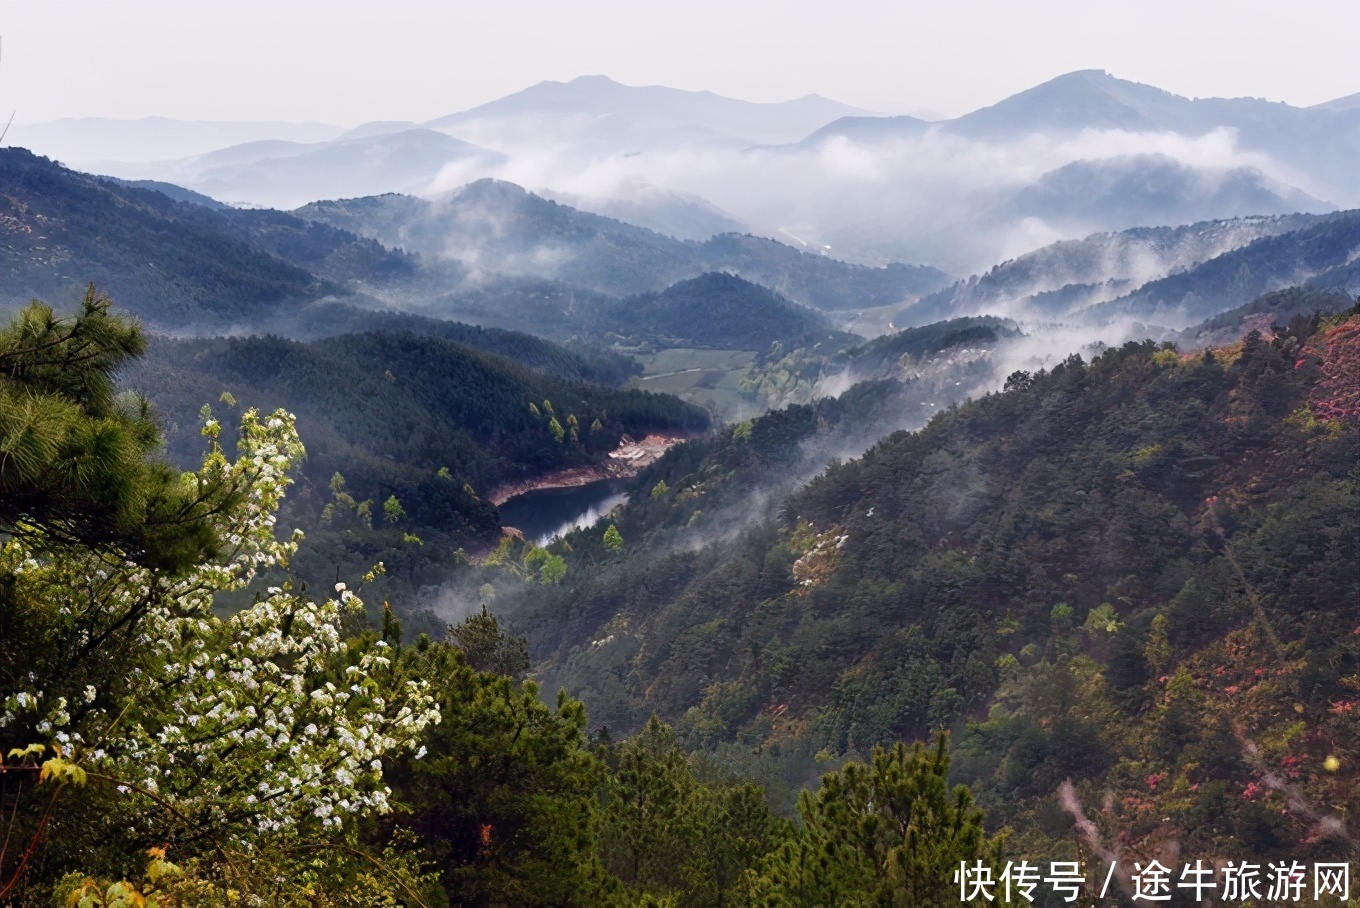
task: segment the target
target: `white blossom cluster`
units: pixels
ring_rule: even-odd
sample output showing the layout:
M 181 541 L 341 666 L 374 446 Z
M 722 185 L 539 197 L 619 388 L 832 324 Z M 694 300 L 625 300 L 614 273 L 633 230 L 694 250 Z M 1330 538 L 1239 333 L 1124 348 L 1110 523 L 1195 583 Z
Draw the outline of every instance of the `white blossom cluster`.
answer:
M 243 414 L 238 459 L 230 463 L 215 441 L 220 426 L 208 416 L 203 433 L 215 443 L 201 470 L 182 479 L 190 490 L 218 490 L 224 505 L 212 519 L 226 550 L 218 559 L 173 579 L 127 562 L 114 564 L 93 554 L 83 558 L 53 557 L 12 539 L 0 551 L 0 572 L 12 572 L 74 627 L 87 627 L 137 609 L 141 645 L 155 656 L 134 671 L 132 704 L 101 735 L 99 749 L 78 756 L 87 767 L 155 796 L 195 823 L 209 823 L 237 833 L 284 831 L 310 819 L 338 827 L 347 815 L 386 810 L 388 793 L 381 776 L 382 756 L 401 748 L 415 748 L 425 726 L 439 721 L 439 712 L 424 680 L 396 678 L 383 642 L 359 652 L 342 640 L 341 624 L 346 612 L 363 606 L 354 593 L 338 583 L 335 596 L 316 603 L 286 587 L 273 587 L 253 605 L 223 620 L 212 613 L 214 594 L 244 589 L 263 568 L 286 564 L 301 539 L 299 532 L 283 542 L 275 537 L 275 516 L 289 481 L 287 473 L 303 453 L 292 416 L 281 410 L 264 420 L 253 410 Z M 0 692 L 0 726 L 40 707 L 42 690 Z M 69 720 L 64 697 L 35 730 L 63 735 L 62 742 L 79 744 L 96 731 L 56 731 Z M 99 692 L 87 686 L 80 698 L 92 703 Z

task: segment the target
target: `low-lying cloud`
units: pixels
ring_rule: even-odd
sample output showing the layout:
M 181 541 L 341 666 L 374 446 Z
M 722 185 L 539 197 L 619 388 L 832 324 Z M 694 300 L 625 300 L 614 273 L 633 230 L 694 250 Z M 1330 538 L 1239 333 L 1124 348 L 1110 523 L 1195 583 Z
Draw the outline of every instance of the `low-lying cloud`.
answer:
M 1200 136 L 1093 129 L 1066 137 L 1036 133 L 1007 143 L 981 142 L 932 128 L 919 135 L 871 142 L 836 135 L 814 146 L 735 148 L 686 146 L 669 150 L 607 151 L 566 142 L 499 143 L 509 160 L 494 168 L 461 161 L 447 167 L 425 190 L 434 195 L 463 185 L 473 176 L 490 176 L 531 188 L 597 201 L 630 196 L 640 184 L 698 196 L 752 227 L 755 232 L 778 238 L 782 229 L 797 225 L 799 238 L 853 259 L 901 260 L 931 263 L 964 274 L 1059 240 L 1133 223 L 1084 223 L 1060 222 L 1005 208 L 1014 195 L 1062 166 L 1081 161 L 1110 161 L 1147 155 L 1191 171 L 1199 183 L 1186 195 L 1210 198 L 1230 173 L 1259 172 L 1265 184 L 1287 190 L 1308 182 L 1264 153 L 1241 148 L 1235 129 L 1221 128 Z M 1275 213 L 1238 210 L 1229 214 Z

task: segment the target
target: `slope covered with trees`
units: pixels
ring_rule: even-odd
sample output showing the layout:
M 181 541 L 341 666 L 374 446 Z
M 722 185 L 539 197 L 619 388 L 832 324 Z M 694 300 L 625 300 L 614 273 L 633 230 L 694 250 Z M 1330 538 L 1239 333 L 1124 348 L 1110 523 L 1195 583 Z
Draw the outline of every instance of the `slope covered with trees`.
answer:
M 558 281 L 593 292 L 622 296 L 651 292 L 707 272 L 728 271 L 769 287 L 794 302 L 830 311 L 902 303 L 945 284 L 948 276 L 929 266 L 893 264 L 880 268 L 853 265 L 767 239 L 725 234 L 701 243 L 680 240 L 541 198 L 515 185 L 495 180 L 479 180 L 440 199 L 426 200 L 393 194 L 367 198 L 317 202 L 298 209 L 297 214 L 419 255 L 425 263 L 449 262 L 479 275 Z
M 269 318 L 286 307 L 344 291 L 348 281 L 358 276 L 372 282 L 407 280 L 414 271 L 410 259 L 350 233 L 279 212 L 211 208 L 174 200 L 160 192 L 111 182 L 72 171 L 20 148 L 0 149 L 0 301 L 14 308 L 34 298 L 70 299 L 91 280 L 113 296 L 126 310 L 163 329 L 221 328 Z
M 700 515 L 718 472 L 675 460 L 651 496 L 615 516 L 624 552 L 573 536 L 568 584 L 534 597 L 516 611 L 545 681 L 567 683 L 614 732 L 638 727 L 652 711 L 674 723 L 682 740 L 799 783 L 814 774 L 820 754 L 855 754 L 944 725 L 956 729 L 963 754 L 955 772 L 1018 832 L 1013 845 L 1037 860 L 1079 848 L 1142 860 L 1177 841 L 1205 856 L 1332 860 L 1355 855 L 1356 773 L 1360 500 L 1354 379 L 1360 316 L 1300 318 L 1269 336 L 1254 333 L 1233 347 L 1186 355 L 1148 342 L 1108 351 L 1088 364 L 1076 356 L 1049 372 L 1012 375 L 1005 391 L 948 410 L 919 432 L 891 435 L 856 460 L 834 466 L 747 529 L 706 527 Z M 646 559 L 649 527 L 676 528 L 642 574 L 628 571 L 627 559 Z
M 423 630 L 440 623 L 428 613 L 442 585 L 467 570 L 467 551 L 489 550 L 501 536 L 500 520 L 490 495 L 499 485 L 538 478 L 566 469 L 598 468 L 625 435 L 693 435 L 708 429 L 708 414 L 673 397 L 612 387 L 581 379 L 578 373 L 617 379 L 610 357 L 577 356 L 557 345 L 526 336 L 433 322 L 426 326 L 472 342 L 394 331 L 373 331 L 301 342 L 275 337 L 182 340 L 154 337 L 145 356 L 121 370 L 120 386 L 145 393 L 166 436 L 167 453 L 174 463 L 186 468 L 202 459 L 201 410 L 207 403 L 222 423 L 234 426 L 243 408 L 282 408 L 293 414 L 309 455 L 300 465 L 284 517 L 309 533 L 294 559 L 300 571 L 336 578 L 362 573 L 380 561 L 387 567 L 373 587 Z M 404 327 L 414 321 L 395 316 L 381 323 Z M 538 368 L 530 368 L 500 353 L 522 355 Z
M 668 346 L 765 351 L 778 342 L 792 347 L 833 335 L 828 321 L 820 313 L 788 301 L 771 290 L 730 274 L 710 273 L 675 284 L 658 293 L 633 296 L 605 309 L 598 317 L 598 330 L 634 341 L 646 341 L 658 346 Z
M 139 329 L 111 315 L 107 302 L 93 293 L 75 318 L 61 318 L 37 303 L 0 334 L 0 450 L 0 532 L 0 827 L 0 902 L 20 906 L 273 906 L 598 905 L 867 904 L 905 906 L 946 900 L 958 863 L 997 859 L 1000 846 L 966 788 L 950 788 L 948 744 L 884 749 L 828 773 L 819 792 L 800 794 L 797 826 L 776 813 L 762 788 L 681 750 L 671 729 L 654 719 L 630 740 L 587 739 L 584 708 L 563 693 L 551 707 L 522 673 L 524 648 L 483 611 L 440 636 L 408 640 L 389 608 L 371 629 L 355 589 L 372 583 L 381 567 L 340 580 L 305 573 L 297 560 L 299 537 L 277 533 L 278 510 L 305 452 L 290 413 L 242 413 L 234 460 L 217 419 L 202 421 L 208 448 L 199 468 L 177 475 L 153 456 L 157 435 L 136 399 L 113 397 L 113 371 L 145 343 Z M 223 597 L 236 598 L 264 571 L 287 576 L 223 615 Z
M 1151 322 L 1177 326 L 1203 319 L 1270 292 L 1301 284 L 1316 289 L 1337 289 L 1353 294 L 1360 290 L 1360 211 L 1346 211 L 1324 216 L 1312 223 L 1289 232 L 1261 238 L 1181 272 L 1151 282 L 1109 302 L 1093 307 L 1086 316 L 1098 320 L 1130 315 Z
M 282 321 L 280 333 L 306 341 L 340 335 L 370 333 L 403 333 L 446 339 L 508 358 L 530 369 L 559 377 L 619 386 L 641 371 L 641 365 L 629 356 L 575 339 L 556 342 L 525 332 L 425 317 L 398 311 L 367 309 L 343 302 L 321 302 L 308 307 Z
M 898 325 L 918 325 L 952 316 L 1001 311 L 1031 312 L 1042 317 L 1057 317 L 1091 303 L 1115 298 L 1148 282 L 1191 267 L 1262 238 L 1287 233 L 1315 223 L 1317 215 L 1293 214 L 1273 217 L 1243 217 L 1170 227 L 1139 227 L 1057 242 L 998 264 L 981 275 L 975 275 L 926 296 L 894 317 Z

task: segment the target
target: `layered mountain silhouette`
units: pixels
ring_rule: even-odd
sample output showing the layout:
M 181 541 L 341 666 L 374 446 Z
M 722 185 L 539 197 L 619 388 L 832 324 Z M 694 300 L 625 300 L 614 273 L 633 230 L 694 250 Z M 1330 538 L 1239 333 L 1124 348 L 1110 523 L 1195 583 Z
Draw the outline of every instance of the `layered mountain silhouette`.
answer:
M 991 314 L 1098 325 L 1124 318 L 1179 329 L 1284 288 L 1300 285 L 1311 290 L 1360 293 L 1360 211 L 1348 211 L 1319 216 L 1302 214 L 1213 221 L 1172 228 L 1142 228 L 1057 243 L 1000 264 L 980 276 L 974 276 L 925 297 L 896 315 L 896 325 L 921 325 L 960 315 Z
M 550 201 L 507 182 L 482 180 L 435 200 L 392 195 L 314 203 L 297 210 L 299 215 L 369 237 L 420 256 L 424 262 L 454 264 L 469 278 L 522 278 L 560 281 L 605 294 L 628 295 L 660 290 L 676 282 L 708 272 L 728 271 L 775 290 L 794 302 L 830 311 L 890 305 L 920 296 L 947 283 L 947 276 L 932 267 L 897 264 L 876 268 L 853 265 L 764 238 L 727 233 L 702 242 L 688 242 Z
M 340 292 L 355 278 L 377 283 L 413 277 L 415 264 L 406 256 L 357 235 L 282 212 L 241 210 L 177 201 L 164 192 L 124 185 L 73 171 L 22 149 L 0 149 L 0 306 L 12 309 L 36 297 L 67 306 L 91 281 L 153 327 L 174 332 L 256 325 L 294 307 Z
M 1190 223 L 1198 220 L 1230 218 L 1241 212 L 1265 215 L 1334 210 L 1334 206 L 1272 179 L 1254 168 L 1240 167 L 1222 169 L 1196 168 L 1163 155 L 1131 155 L 1095 160 L 1074 162 L 1043 175 L 1037 182 L 1015 194 L 1003 210 L 1015 217 L 1038 217 L 1053 227 L 1083 230 Z
M 661 86 L 627 86 L 601 75 L 590 75 L 563 82 L 548 81 L 472 109 L 429 121 L 426 126 L 503 149 L 521 143 L 570 139 L 613 151 L 630 151 L 671 146 L 683 141 L 720 145 L 793 142 L 838 117 L 863 115 L 867 112 L 814 94 L 782 103 L 753 103 L 724 97 L 710 92 L 685 91 Z
M 301 143 L 278 140 L 266 140 L 237 145 L 173 163 L 119 168 L 119 175 L 156 173 L 194 190 L 225 201 L 285 208 L 295 207 L 320 198 L 360 196 L 390 191 L 426 191 L 449 167 L 465 166 L 471 174 L 504 164 L 505 156 L 433 130 L 416 128 L 393 131 L 374 130 L 319 143 Z
M 142 124 L 167 139 L 161 159 L 148 164 L 144 148 L 119 137 L 136 131 L 136 123 L 74 121 L 26 127 L 37 151 L 58 147 L 68 161 L 100 160 L 99 170 L 123 179 L 167 181 L 233 204 L 289 208 L 312 201 L 398 192 L 433 197 L 485 177 L 525 184 L 538 193 L 675 238 L 702 240 L 735 229 L 778 238 L 788 233 L 856 262 L 922 261 L 963 274 L 1051 242 L 1099 231 L 1298 211 L 1321 212 L 1360 205 L 1360 171 L 1349 164 L 1360 155 L 1360 102 L 1354 94 L 1305 109 L 1253 98 L 1191 99 L 1092 69 L 1064 75 L 952 120 L 877 115 L 814 95 L 774 105 L 658 86 L 628 86 L 599 75 L 537 85 L 473 108 L 424 122 L 374 120 L 348 131 L 316 125 L 241 124 L 235 133 L 219 124 Z M 205 137 L 229 134 L 251 138 L 202 153 Z
M 1037 134 L 1068 137 L 1090 131 L 1121 131 L 1131 133 L 1169 133 L 1191 137 L 1205 136 L 1217 130 L 1230 130 L 1238 148 L 1266 153 L 1297 172 L 1306 191 L 1339 204 L 1360 202 L 1360 175 L 1350 163 L 1360 146 L 1360 94 L 1305 108 L 1254 98 L 1189 99 L 1154 87 L 1120 79 L 1098 69 L 1066 74 L 951 121 L 932 124 L 909 117 L 877 119 L 848 118 L 828 124 L 804 142 L 819 144 L 836 137 L 881 141 L 914 137 L 929 129 L 977 141 L 1006 142 Z

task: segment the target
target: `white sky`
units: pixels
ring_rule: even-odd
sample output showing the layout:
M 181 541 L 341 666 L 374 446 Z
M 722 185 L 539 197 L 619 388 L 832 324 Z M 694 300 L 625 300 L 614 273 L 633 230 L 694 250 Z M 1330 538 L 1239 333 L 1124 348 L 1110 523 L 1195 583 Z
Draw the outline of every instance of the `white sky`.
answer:
M 893 113 L 925 108 L 958 115 L 1070 70 L 1095 68 L 1189 96 L 1258 96 L 1305 106 L 1360 91 L 1360 0 L 1231 0 L 1093 0 L 980 2 L 627 2 L 335 2 L 331 0 L 163 0 L 104 0 L 96 3 L 0 0 L 0 111 L 17 110 L 19 123 L 71 116 L 139 117 L 153 115 L 190 119 L 322 121 L 348 127 L 374 119 L 426 120 L 474 106 L 542 81 L 600 73 L 628 84 L 662 84 L 758 101 L 784 100 L 814 92 L 865 108 Z

